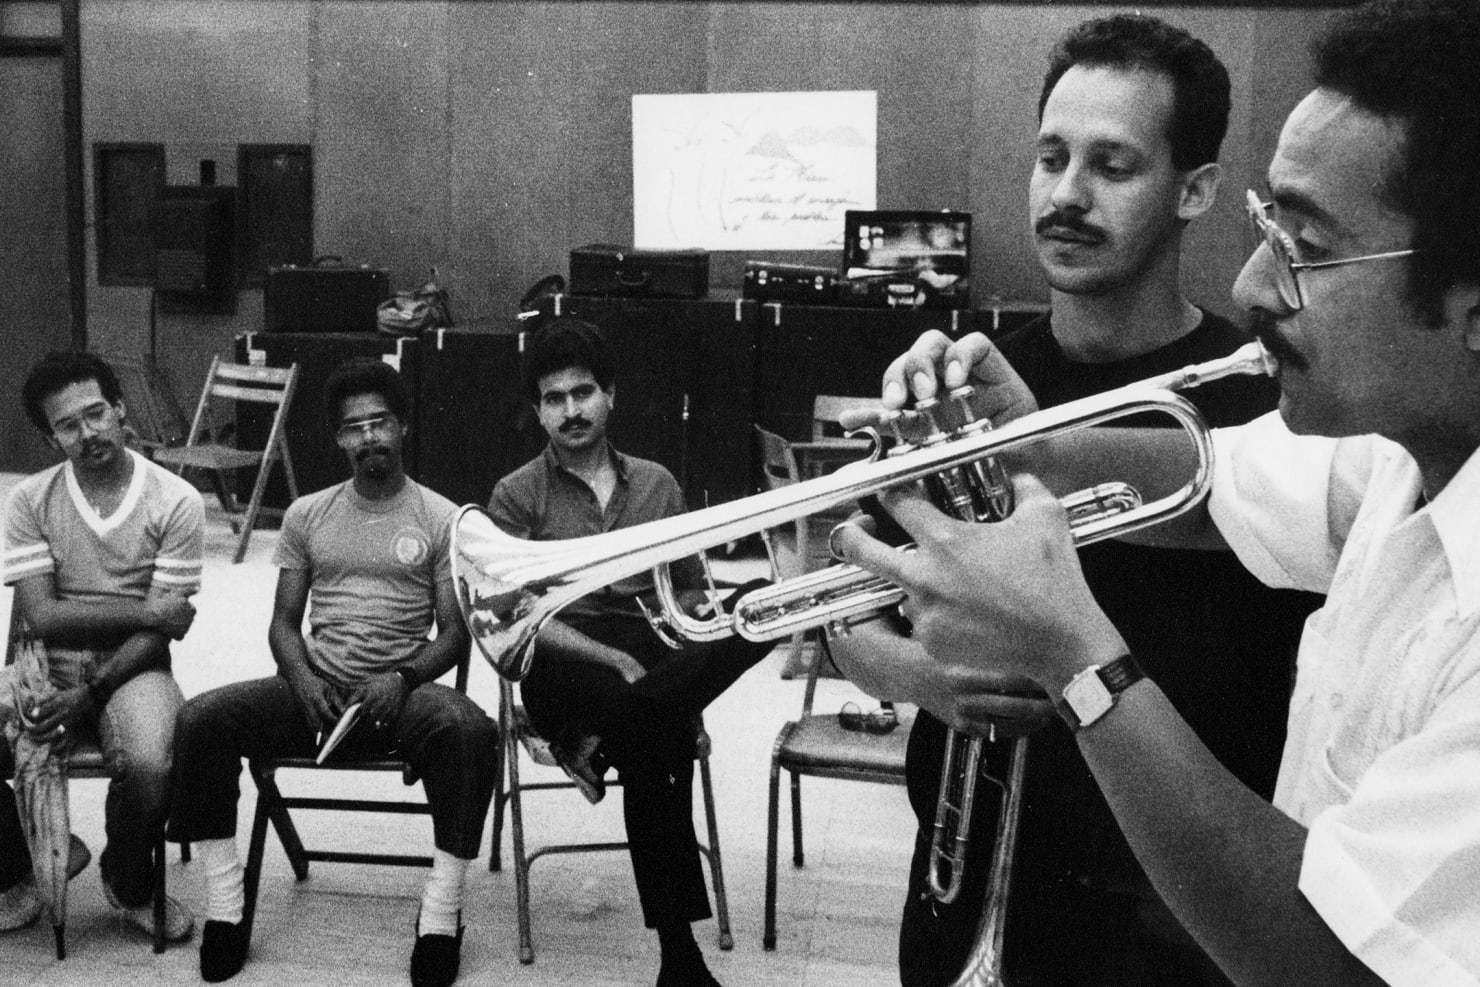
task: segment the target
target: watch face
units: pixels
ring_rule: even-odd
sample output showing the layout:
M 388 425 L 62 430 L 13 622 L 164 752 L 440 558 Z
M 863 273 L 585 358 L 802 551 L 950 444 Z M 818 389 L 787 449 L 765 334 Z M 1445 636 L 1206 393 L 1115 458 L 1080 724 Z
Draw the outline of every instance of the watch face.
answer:
M 1065 701 L 1074 712 L 1081 726 L 1085 726 L 1095 721 L 1111 709 L 1114 703 L 1114 698 L 1097 673 L 1097 668 L 1090 668 L 1076 676 L 1064 689 L 1062 694 Z

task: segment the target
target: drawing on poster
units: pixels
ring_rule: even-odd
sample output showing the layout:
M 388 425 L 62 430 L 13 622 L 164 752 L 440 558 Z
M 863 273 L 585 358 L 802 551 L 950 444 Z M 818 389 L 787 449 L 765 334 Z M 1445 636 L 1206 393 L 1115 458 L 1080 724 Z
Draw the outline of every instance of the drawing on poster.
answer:
M 634 246 L 645 248 L 703 247 L 712 250 L 840 250 L 845 210 L 876 208 L 877 97 L 874 91 L 828 92 L 667 94 L 633 96 Z

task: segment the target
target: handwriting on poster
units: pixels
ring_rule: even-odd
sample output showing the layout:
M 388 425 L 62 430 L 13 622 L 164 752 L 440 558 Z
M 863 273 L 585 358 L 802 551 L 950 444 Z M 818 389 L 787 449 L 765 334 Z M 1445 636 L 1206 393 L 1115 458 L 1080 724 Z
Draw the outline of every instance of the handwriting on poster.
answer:
M 876 92 L 842 92 L 668 94 L 633 96 L 634 245 L 645 248 L 702 247 L 713 250 L 835 250 L 841 248 L 845 210 L 876 208 Z

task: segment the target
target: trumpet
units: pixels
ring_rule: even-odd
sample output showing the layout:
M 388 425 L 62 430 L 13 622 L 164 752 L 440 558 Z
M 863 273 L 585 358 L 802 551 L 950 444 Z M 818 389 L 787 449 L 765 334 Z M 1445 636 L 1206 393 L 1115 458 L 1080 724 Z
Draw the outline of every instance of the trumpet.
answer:
M 1269 373 L 1268 356 L 1252 342 L 1231 355 L 1025 416 L 995 429 L 967 426 L 960 435 L 743 499 L 599 535 L 559 541 L 531 541 L 506 535 L 476 504 L 463 507 L 453 521 L 452 566 L 459 606 L 474 641 L 499 676 L 516 681 L 528 673 L 537 632 L 565 605 L 616 580 L 653 570 L 666 622 L 684 636 L 702 640 L 737 634 L 754 641 L 776 640 L 806 629 L 843 626 L 898 603 L 903 591 L 854 566 L 835 566 L 800 583 L 792 579 L 744 596 L 731 613 L 700 620 L 686 615 L 673 598 L 668 563 L 901 485 L 975 469 L 981 461 L 1116 418 L 1150 412 L 1163 412 L 1184 428 L 1197 451 L 1198 465 L 1185 485 L 1165 497 L 1100 516 L 1093 513 L 1074 528 L 1078 544 L 1129 533 L 1182 513 L 1204 496 L 1211 480 L 1211 442 L 1199 412 L 1174 390 L 1232 374 Z

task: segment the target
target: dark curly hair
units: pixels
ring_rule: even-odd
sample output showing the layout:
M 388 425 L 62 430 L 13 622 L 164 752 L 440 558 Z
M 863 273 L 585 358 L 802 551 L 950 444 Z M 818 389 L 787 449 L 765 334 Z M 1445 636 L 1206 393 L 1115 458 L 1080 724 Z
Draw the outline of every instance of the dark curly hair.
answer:
M 331 372 L 324 385 L 323 410 L 330 427 L 339 426 L 344 399 L 352 396 L 371 393 L 380 395 L 389 409 L 403 425 L 408 422 L 408 400 L 403 381 L 397 371 L 381 360 L 369 357 L 356 357 L 339 365 Z
M 44 401 L 71 384 L 92 380 L 96 381 L 103 399 L 112 405 L 118 404 L 122 397 L 121 387 L 115 372 L 107 362 L 92 353 L 75 351 L 49 353 L 32 367 L 23 384 L 22 396 L 25 413 L 34 427 L 49 437 L 53 432 L 43 407 Z
M 1174 91 L 1174 108 L 1168 131 L 1174 167 L 1184 172 L 1216 161 L 1227 127 L 1230 105 L 1230 82 L 1226 68 L 1208 46 L 1184 30 L 1149 15 L 1119 14 L 1083 22 L 1059 40 L 1052 54 L 1041 92 L 1038 111 L 1040 123 L 1049 96 L 1063 75 L 1074 65 L 1158 72 L 1170 78 Z
M 530 403 L 538 404 L 540 397 L 540 379 L 566 369 L 577 368 L 589 370 L 601 390 L 610 390 L 613 380 L 613 372 L 602 333 L 596 326 L 574 317 L 557 317 L 547 323 L 535 333 L 524 354 L 523 367 L 523 380 Z
M 1382 192 L 1386 202 L 1414 220 L 1414 247 L 1422 252 L 1410 259 L 1409 299 L 1432 326 L 1443 322 L 1443 295 L 1453 284 L 1480 284 L 1480 5 L 1473 0 L 1377 0 L 1337 16 L 1312 46 L 1317 86 L 1347 95 L 1359 108 L 1401 126 L 1407 135 L 1403 155 Z

